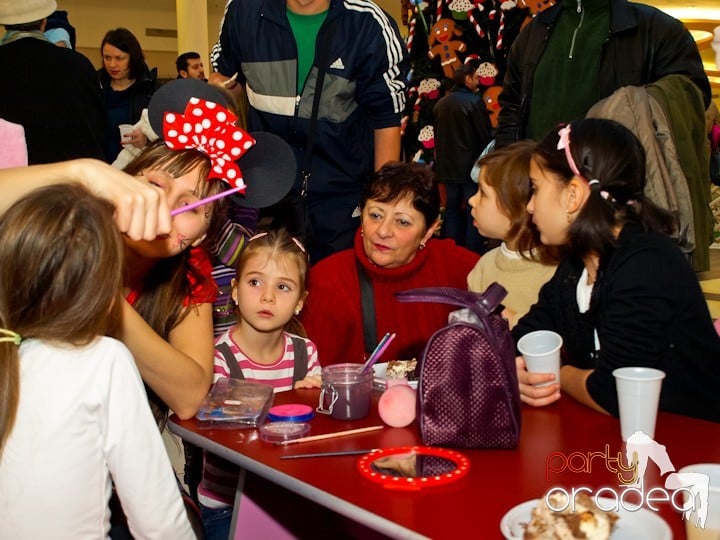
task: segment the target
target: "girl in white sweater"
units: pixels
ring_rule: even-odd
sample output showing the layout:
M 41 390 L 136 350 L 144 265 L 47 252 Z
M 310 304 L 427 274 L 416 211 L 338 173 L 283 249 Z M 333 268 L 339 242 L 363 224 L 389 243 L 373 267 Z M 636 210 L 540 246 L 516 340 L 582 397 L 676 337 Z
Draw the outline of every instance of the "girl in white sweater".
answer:
M 17 200 L 0 218 L 0 512 L 2 519 L 0 538 L 44 538 L 91 539 L 106 538 L 110 530 L 109 500 L 113 483 L 121 502 L 134 538 L 194 538 L 169 459 L 149 407 L 140 376 L 129 350 L 119 341 L 105 336 L 119 322 L 122 282 L 123 241 L 113 221 L 114 206 L 95 197 L 79 185 L 61 184 L 38 189 Z
M 531 195 L 531 185 L 529 177 L 529 165 L 534 142 L 522 141 L 492 152 L 479 159 L 480 168 L 477 193 L 468 200 L 472 209 L 473 223 L 482 236 L 503 241 L 500 246 L 484 254 L 468 275 L 468 289 L 475 292 L 483 292 L 492 282 L 499 282 L 508 292 L 503 313 L 512 328 L 537 300 L 539 290 L 554 274 L 558 259 L 551 250 L 540 243 L 538 234 L 532 223 L 526 207 Z

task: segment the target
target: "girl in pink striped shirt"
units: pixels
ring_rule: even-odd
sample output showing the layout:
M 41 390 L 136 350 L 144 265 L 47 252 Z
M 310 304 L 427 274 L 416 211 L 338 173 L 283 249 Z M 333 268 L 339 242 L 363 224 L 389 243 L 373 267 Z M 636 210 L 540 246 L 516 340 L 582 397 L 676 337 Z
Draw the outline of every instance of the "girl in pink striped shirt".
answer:
M 282 229 L 258 234 L 250 239 L 238 258 L 235 278 L 232 282 L 232 297 L 237 306 L 237 323 L 218 337 L 215 344 L 214 381 L 222 377 L 238 378 L 270 385 L 277 392 L 298 388 L 321 387 L 321 369 L 315 344 L 306 338 L 304 330 L 296 318 L 302 308 L 306 295 L 306 277 L 308 269 L 308 257 L 301 243 Z M 207 539 L 209 530 L 214 538 L 218 528 L 229 525 L 235 488 L 237 483 L 237 467 L 206 452 L 202 481 L 198 489 L 198 498 L 202 505 Z

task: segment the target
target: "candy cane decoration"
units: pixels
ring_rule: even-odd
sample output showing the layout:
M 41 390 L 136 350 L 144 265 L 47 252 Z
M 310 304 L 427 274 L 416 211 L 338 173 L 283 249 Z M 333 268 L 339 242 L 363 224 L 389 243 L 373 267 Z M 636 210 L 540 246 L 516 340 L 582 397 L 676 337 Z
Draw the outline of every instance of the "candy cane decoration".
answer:
M 413 95 L 417 95 L 416 98 L 413 108 L 413 110 L 419 110 L 420 96 L 419 98 L 418 89 L 417 85 L 412 87 L 408 88 L 407 93 L 408 102 L 413 96 Z
M 436 17 L 435 22 L 442 18 L 442 4 L 443 0 L 437 0 L 436 9 Z
M 480 1 L 476 1 L 472 9 L 467 12 L 469 20 L 474 27 L 477 33 L 480 38 L 484 38 L 485 34 L 483 30 L 478 22 L 474 17 L 473 12 L 476 7 L 482 7 Z
M 417 13 L 415 17 L 411 19 L 409 28 L 409 32 L 406 46 L 407 48 L 408 53 L 410 53 L 412 48 L 413 41 L 415 32 L 415 27 L 417 19 Z
M 413 107 L 414 112 L 415 111 L 419 111 L 420 110 L 421 98 L 417 87 L 413 87 L 409 90 L 408 97 L 412 97 L 413 94 L 417 94 L 416 97 Z
M 503 48 L 503 34 L 505 23 L 505 15 L 503 10 L 501 10 L 500 15 L 500 19 L 498 31 L 498 35 L 496 45 L 496 50 L 499 50 Z
M 503 48 L 503 36 L 505 25 L 505 11 L 515 8 L 518 4 L 513 0 L 502 0 L 500 4 L 500 8 L 501 12 L 496 47 L 498 50 Z

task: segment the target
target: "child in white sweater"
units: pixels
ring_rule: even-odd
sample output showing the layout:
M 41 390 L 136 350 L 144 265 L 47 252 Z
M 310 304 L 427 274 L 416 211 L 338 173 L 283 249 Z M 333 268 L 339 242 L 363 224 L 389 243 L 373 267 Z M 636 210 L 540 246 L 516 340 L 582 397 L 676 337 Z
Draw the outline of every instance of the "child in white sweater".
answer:
M 111 528 L 109 501 L 113 485 L 123 507 L 130 533 L 137 539 L 194 539 L 176 479 L 147 400 L 144 387 L 131 353 L 122 342 L 106 336 L 119 323 L 123 269 L 123 240 L 113 221 L 114 207 L 77 185 L 56 185 L 38 189 L 21 198 L 0 217 L 0 493 L 0 538 L 107 539 Z
M 541 244 L 526 207 L 531 195 L 531 185 L 529 177 L 529 165 L 534 142 L 522 141 L 492 152 L 479 159 L 480 168 L 477 193 L 469 200 L 475 225 L 482 236 L 503 241 L 500 246 L 484 254 L 468 275 L 468 287 L 470 291 L 483 292 L 492 282 L 499 282 L 508 292 L 503 313 L 512 328 L 537 300 L 539 289 L 553 276 L 557 263 L 557 257 L 551 250 Z

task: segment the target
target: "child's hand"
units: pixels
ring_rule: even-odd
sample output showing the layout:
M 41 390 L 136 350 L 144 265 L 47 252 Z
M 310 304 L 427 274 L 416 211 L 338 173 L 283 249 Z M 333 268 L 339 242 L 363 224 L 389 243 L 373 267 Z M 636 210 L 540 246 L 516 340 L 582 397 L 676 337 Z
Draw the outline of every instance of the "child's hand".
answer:
M 132 131 L 130 144 L 131 144 L 136 148 L 141 149 L 148 145 L 148 139 L 142 131 L 138 127 Z
M 321 375 L 313 375 L 307 376 L 303 379 L 295 383 L 294 387 L 295 389 L 304 388 L 320 388 L 322 383 Z
M 523 356 L 516 356 L 516 366 L 519 384 L 521 401 L 535 407 L 547 405 L 560 399 L 560 386 L 559 381 L 554 381 L 555 377 L 552 373 L 531 373 L 527 371 Z M 553 384 L 546 386 L 538 386 L 536 385 L 549 382 L 554 380 Z

